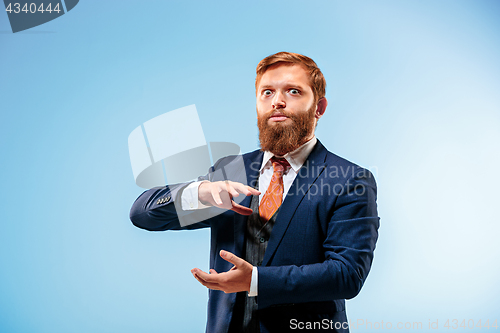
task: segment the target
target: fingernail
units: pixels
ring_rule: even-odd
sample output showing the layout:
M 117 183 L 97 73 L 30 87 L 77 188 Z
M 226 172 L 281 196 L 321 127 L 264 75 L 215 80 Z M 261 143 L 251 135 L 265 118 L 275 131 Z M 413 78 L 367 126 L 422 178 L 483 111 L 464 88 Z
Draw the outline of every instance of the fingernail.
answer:
M 225 257 L 227 253 L 225 252 L 227 251 L 221 250 L 220 253 L 221 257 Z

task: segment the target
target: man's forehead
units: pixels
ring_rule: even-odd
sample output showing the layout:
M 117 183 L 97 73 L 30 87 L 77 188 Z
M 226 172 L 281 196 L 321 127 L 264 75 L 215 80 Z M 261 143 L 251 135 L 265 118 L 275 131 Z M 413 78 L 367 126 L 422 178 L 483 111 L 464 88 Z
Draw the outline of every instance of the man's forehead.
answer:
M 259 83 L 259 86 L 267 85 L 273 81 L 277 80 L 284 81 L 301 81 L 305 84 L 310 85 L 310 79 L 307 70 L 304 65 L 293 63 L 278 63 L 270 66 L 263 74 Z
M 263 76 L 271 72 L 281 71 L 284 72 L 302 73 L 306 75 L 307 75 L 307 68 L 303 65 L 299 63 L 278 62 L 278 63 L 272 65 L 268 67 L 266 71 L 263 74 Z

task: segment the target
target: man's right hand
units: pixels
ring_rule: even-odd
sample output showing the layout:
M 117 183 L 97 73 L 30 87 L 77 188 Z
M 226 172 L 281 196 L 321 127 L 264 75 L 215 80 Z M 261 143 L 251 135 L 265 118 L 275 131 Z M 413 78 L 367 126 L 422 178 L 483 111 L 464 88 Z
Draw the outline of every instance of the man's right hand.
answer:
M 240 205 L 234 202 L 232 198 L 243 194 L 247 196 L 254 195 L 260 195 L 260 192 L 249 186 L 237 182 L 227 181 L 221 181 L 213 182 L 205 181 L 200 184 L 198 190 L 198 195 L 199 201 L 205 205 L 209 205 L 221 208 L 232 210 L 241 215 L 252 215 L 252 209 Z

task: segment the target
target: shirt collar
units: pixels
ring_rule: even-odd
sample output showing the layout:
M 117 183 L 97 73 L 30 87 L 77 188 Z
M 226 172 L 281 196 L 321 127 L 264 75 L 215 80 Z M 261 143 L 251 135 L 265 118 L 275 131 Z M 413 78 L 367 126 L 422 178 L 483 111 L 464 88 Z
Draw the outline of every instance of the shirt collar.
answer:
M 318 139 L 314 135 L 312 139 L 308 141 L 292 152 L 288 153 L 283 156 L 288 162 L 296 174 L 298 171 L 305 162 L 309 155 L 313 149 Z M 271 164 L 270 159 L 275 155 L 268 151 L 264 151 L 263 161 L 260 170 L 261 172 L 268 163 Z

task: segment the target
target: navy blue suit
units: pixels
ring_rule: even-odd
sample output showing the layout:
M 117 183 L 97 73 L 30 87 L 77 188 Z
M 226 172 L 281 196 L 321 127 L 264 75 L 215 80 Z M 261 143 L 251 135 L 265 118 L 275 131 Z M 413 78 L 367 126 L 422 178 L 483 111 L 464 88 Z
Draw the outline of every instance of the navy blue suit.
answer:
M 262 265 L 258 267 L 258 308 L 261 332 L 284 332 L 298 326 L 300 322 L 315 322 L 319 331 L 348 332 L 338 327 L 348 320 L 345 313 L 345 300 L 355 297 L 359 292 L 369 272 L 378 235 L 379 220 L 376 207 L 376 183 L 370 172 L 330 152 L 318 141 L 293 183 L 278 213 L 266 251 Z M 224 212 L 217 208 L 204 209 L 217 211 L 219 215 L 185 227 L 180 226 L 179 219 L 197 221 L 200 211 L 183 212 L 175 209 L 174 198 L 187 184 L 178 184 L 149 190 L 143 193 L 133 205 L 130 217 L 135 226 L 152 231 L 191 229 L 211 227 L 210 267 L 219 272 L 227 271 L 233 266 L 218 255 L 222 248 L 242 258 L 245 244 L 244 236 L 247 217 L 229 210 Z M 255 184 L 264 153 L 255 151 L 242 156 L 245 171 L 230 166 L 231 158 L 223 158 L 214 165 L 207 176 L 199 178 L 214 181 L 226 179 L 240 181 L 242 176 L 246 177 L 247 184 Z M 236 295 L 210 290 L 209 295 L 207 332 L 227 332 L 232 316 Z M 248 207 L 252 197 L 247 197 L 240 203 Z

